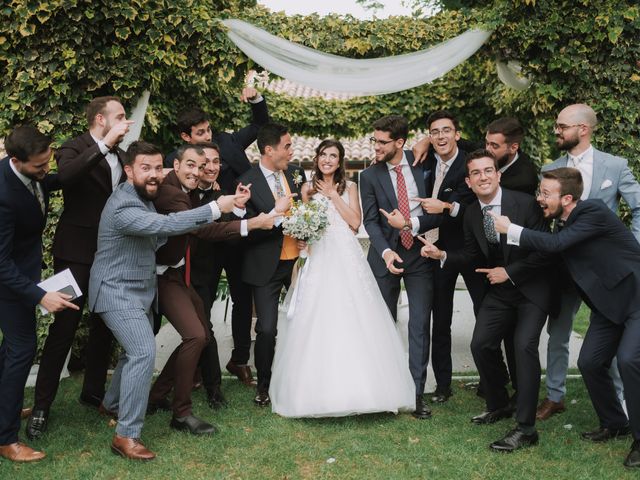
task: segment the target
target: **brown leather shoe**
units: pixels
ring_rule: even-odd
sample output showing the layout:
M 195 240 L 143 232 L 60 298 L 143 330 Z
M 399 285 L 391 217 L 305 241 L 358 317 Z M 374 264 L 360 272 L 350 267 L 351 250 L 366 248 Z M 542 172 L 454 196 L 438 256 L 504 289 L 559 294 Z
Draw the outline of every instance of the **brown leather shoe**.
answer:
M 248 365 L 239 365 L 235 363 L 230 360 L 226 366 L 227 371 L 236 376 L 240 381 L 246 385 L 252 387 L 256 387 L 257 383 L 253 378 L 251 370 Z
M 17 442 L 7 445 L 0 446 L 0 456 L 15 462 L 32 462 L 41 460 L 46 457 L 46 453 L 35 450 L 28 446 L 20 442 Z
M 141 439 L 122 437 L 116 434 L 113 438 L 111 446 L 112 452 L 128 459 L 146 461 L 153 460 L 157 455 L 146 448 L 140 440 Z
M 103 403 L 101 403 L 98 408 L 98 411 L 100 415 L 107 416 L 117 420 L 118 418 L 118 413 L 115 411 L 110 410 L 105 407 Z
M 26 419 L 30 416 L 32 412 L 32 408 L 23 408 L 21 411 L 21 419 Z
M 563 400 L 559 402 L 555 402 L 545 398 L 538 407 L 536 413 L 536 420 L 546 420 L 556 413 L 560 413 L 565 411 L 565 406 Z

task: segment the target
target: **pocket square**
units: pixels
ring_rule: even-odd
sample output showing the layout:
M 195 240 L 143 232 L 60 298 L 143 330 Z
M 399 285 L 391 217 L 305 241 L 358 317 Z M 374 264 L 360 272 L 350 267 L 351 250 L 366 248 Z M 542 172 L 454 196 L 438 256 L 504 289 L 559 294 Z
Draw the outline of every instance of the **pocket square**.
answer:
M 452 188 L 447 188 L 443 191 L 446 192 L 451 192 L 452 190 Z
M 612 185 L 612 181 L 608 179 L 605 179 L 601 185 L 601 190 L 605 189 L 611 186 Z

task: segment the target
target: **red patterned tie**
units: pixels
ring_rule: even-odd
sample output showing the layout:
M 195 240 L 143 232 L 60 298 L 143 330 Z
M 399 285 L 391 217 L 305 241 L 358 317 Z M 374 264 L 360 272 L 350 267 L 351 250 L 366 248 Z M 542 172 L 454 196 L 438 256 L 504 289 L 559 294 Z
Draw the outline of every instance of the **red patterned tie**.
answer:
M 400 164 L 394 168 L 397 176 L 397 187 L 398 209 L 405 219 L 409 219 L 410 217 L 409 203 L 408 198 L 405 180 L 402 171 L 402 166 Z M 413 236 L 411 231 L 402 230 L 400 233 L 401 242 L 404 248 L 408 250 L 413 246 L 414 241 Z

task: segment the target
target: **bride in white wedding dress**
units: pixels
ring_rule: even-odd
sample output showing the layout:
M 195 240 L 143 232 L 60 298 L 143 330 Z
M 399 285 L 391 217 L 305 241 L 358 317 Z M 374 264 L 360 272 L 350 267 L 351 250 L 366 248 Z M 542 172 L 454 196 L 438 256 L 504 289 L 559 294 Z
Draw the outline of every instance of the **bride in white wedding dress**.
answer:
M 286 417 L 332 417 L 377 412 L 412 411 L 415 407 L 415 385 L 409 371 L 408 360 L 395 325 L 354 233 L 360 225 L 361 217 L 357 188 L 354 183 L 345 180 L 344 149 L 341 143 L 334 140 L 324 140 L 317 148 L 312 182 L 303 185 L 302 194 L 304 202 L 327 198 L 329 224 L 321 239 L 309 247 L 309 255 L 291 297 L 287 318 L 280 320 L 271 382 L 269 392 L 274 412 Z

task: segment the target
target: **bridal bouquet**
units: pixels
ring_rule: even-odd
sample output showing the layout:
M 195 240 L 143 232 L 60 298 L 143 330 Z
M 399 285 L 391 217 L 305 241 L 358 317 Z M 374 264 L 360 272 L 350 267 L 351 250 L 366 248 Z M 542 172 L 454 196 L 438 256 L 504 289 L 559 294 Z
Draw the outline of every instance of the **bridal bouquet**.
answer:
M 300 201 L 294 201 L 288 215 L 284 219 L 282 224 L 284 234 L 311 244 L 320 239 L 328 224 L 327 208 L 328 208 L 327 202 L 322 200 L 314 200 L 307 203 Z

